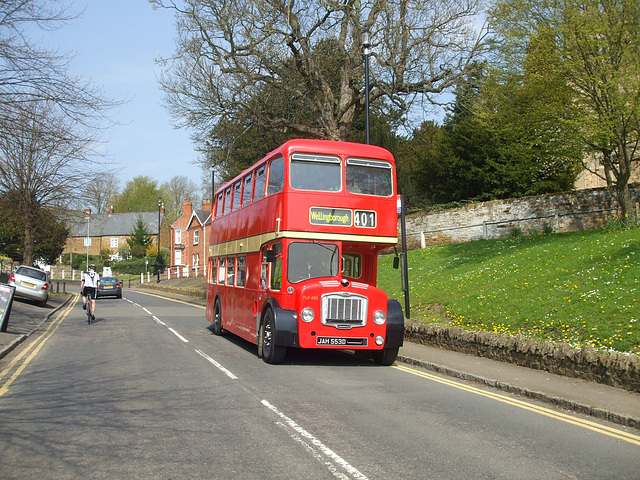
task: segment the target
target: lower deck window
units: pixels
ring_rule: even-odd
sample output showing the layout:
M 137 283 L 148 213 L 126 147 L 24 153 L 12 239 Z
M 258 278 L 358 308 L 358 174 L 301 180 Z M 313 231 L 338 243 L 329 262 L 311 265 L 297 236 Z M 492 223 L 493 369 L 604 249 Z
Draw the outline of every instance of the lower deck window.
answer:
M 225 276 L 225 259 L 226 258 L 222 257 L 218 259 L 218 269 L 217 280 L 219 284 L 224 284 Z

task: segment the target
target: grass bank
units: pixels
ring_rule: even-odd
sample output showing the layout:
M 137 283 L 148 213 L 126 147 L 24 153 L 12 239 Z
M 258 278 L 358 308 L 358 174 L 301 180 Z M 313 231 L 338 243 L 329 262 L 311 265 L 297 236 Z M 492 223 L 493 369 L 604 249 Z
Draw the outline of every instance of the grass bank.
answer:
M 577 232 L 565 234 L 534 235 L 502 240 L 493 240 L 433 247 L 409 252 L 408 257 L 411 316 L 414 320 L 477 331 L 486 331 L 537 338 L 544 341 L 566 342 L 575 347 L 589 345 L 600 349 L 640 353 L 640 228 L 626 230 Z M 405 305 L 398 271 L 392 269 L 392 256 L 380 258 L 378 286 Z

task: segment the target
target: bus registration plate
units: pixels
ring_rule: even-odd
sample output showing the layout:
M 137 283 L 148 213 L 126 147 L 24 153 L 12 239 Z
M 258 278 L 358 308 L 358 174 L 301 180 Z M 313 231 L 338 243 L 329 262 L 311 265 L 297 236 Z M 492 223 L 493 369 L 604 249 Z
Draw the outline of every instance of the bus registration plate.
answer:
M 331 337 L 317 337 L 316 341 L 316 345 L 342 346 L 347 345 L 347 339 L 345 338 Z

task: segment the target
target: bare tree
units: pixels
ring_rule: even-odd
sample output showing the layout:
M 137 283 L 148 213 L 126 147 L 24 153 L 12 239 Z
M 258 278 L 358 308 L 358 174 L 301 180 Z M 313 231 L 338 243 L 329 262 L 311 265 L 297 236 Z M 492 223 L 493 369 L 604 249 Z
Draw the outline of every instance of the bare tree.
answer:
M 5 0 L 0 3 L 0 194 L 10 196 L 23 221 L 25 247 L 22 261 L 30 264 L 33 260 L 33 234 L 39 209 L 48 207 L 68 205 L 96 171 L 96 148 L 109 111 L 117 102 L 104 99 L 101 92 L 90 83 L 68 75 L 68 62 L 70 57 L 46 50 L 31 41 L 27 33 L 29 28 L 56 29 L 74 18 L 67 4 L 57 0 Z
M 170 225 L 179 217 L 182 209 L 184 200 L 191 199 L 194 204 L 197 204 L 197 195 L 198 189 L 197 185 L 186 176 L 174 176 L 167 182 L 161 185 L 162 200 L 165 206 L 165 213 L 167 220 L 167 224 Z
M 59 0 L 3 0 L 0 4 L 0 120 L 7 129 L 16 109 L 29 103 L 45 101 L 51 102 L 64 116 L 73 121 L 85 125 L 93 125 L 106 119 L 105 112 L 116 103 L 104 99 L 102 92 L 91 83 L 82 79 L 68 75 L 70 56 L 45 49 L 32 41 L 27 33 L 28 29 L 36 27 L 48 30 L 60 28 L 76 17 L 66 2 Z
M 23 262 L 30 265 L 33 261 L 33 235 L 40 207 L 66 205 L 74 197 L 74 193 L 84 184 L 85 174 L 82 168 L 78 168 L 85 160 L 85 156 L 91 145 L 93 138 L 83 130 L 75 130 L 65 119 L 55 113 L 55 108 L 46 102 L 36 103 L 30 102 L 17 108 L 9 118 L 12 130 L 8 131 L 3 126 L 0 130 L 0 192 L 12 196 L 13 206 L 23 220 L 24 236 Z
M 383 1 L 327 0 L 186 0 L 183 8 L 170 0 L 149 0 L 154 6 L 174 9 L 177 19 L 176 56 L 160 61 L 165 70 L 160 79 L 167 103 L 177 125 L 194 129 L 194 139 L 203 143 L 217 123 L 238 113 L 251 112 L 253 124 L 308 137 L 348 140 L 355 120 L 365 107 L 363 48 L 361 36 L 366 27 L 372 32 L 370 100 L 405 110 L 418 98 L 430 99 L 452 86 L 468 64 L 482 52 L 484 45 L 483 29 L 475 28 L 481 0 L 389 0 Z M 290 109 L 274 108 L 283 99 L 290 99 Z M 299 111 L 309 112 L 303 123 Z
M 107 171 L 98 174 L 92 177 L 86 178 L 87 182 L 82 188 L 79 200 L 82 208 L 91 208 L 92 212 L 99 214 L 108 212 L 119 192 L 119 181 L 115 173 Z

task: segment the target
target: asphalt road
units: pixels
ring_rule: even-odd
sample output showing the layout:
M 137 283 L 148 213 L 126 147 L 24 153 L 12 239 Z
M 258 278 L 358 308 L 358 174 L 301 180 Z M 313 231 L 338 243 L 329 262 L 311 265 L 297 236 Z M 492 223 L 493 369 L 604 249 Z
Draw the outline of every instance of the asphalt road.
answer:
M 268 365 L 256 356 L 255 347 L 231 335 L 212 336 L 202 308 L 126 289 L 124 299 L 98 299 L 97 322 L 88 326 L 80 304 L 71 302 L 52 317 L 46 329 L 0 361 L 0 479 L 107 478 L 179 479 L 184 478 L 231 479 L 449 479 L 472 478 L 567 479 L 638 478 L 640 469 L 640 443 L 635 431 L 561 412 L 402 365 L 384 368 L 344 352 L 323 353 L 291 352 L 281 365 Z

